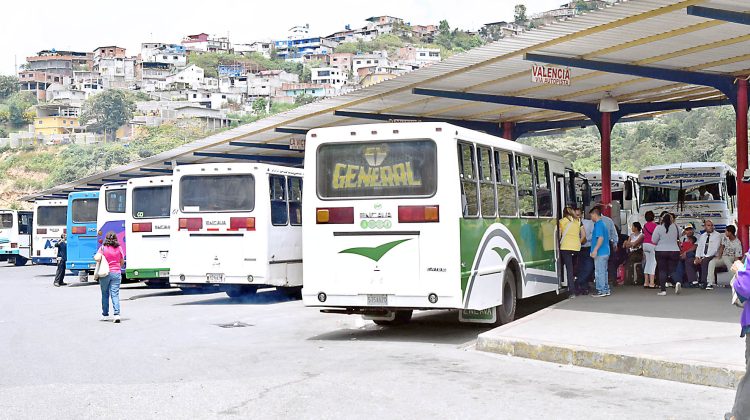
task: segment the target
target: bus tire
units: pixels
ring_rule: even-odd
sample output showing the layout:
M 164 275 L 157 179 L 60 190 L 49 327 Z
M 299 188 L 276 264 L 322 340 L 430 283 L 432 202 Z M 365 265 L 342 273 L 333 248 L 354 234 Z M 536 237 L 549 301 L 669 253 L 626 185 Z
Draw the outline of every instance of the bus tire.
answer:
M 14 261 L 14 265 L 17 266 L 23 266 L 27 264 L 28 259 L 20 256 L 16 256 Z
M 384 326 L 394 326 L 403 325 L 409 323 L 411 320 L 413 312 L 412 310 L 395 310 L 395 316 L 393 320 L 380 320 L 376 319 L 372 321 L 377 325 Z
M 503 293 L 503 300 L 502 304 L 496 307 L 496 314 L 497 316 L 496 325 L 503 325 L 512 322 L 515 318 L 515 314 L 517 306 L 516 278 L 513 270 L 507 269 L 504 274 L 502 287 Z
M 302 286 L 297 286 L 293 287 L 276 287 L 276 290 L 279 291 L 286 296 L 290 298 L 299 299 L 301 299 L 302 295 Z
M 247 296 L 256 294 L 257 290 L 257 286 L 236 286 L 225 289 L 225 293 L 231 298 L 239 298 Z
M 145 280 L 144 282 L 147 287 L 152 288 L 169 288 L 170 286 L 168 280 Z

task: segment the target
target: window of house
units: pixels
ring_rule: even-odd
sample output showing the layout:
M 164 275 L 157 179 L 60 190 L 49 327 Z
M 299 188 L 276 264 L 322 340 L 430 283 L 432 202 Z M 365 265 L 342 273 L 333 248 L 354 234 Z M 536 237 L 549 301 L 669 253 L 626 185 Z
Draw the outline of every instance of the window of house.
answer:
M 513 164 L 513 157 L 511 153 L 497 150 L 494 152 L 495 160 L 495 169 L 497 184 L 497 192 L 498 212 L 500 216 L 517 216 L 516 188 L 515 185 L 515 174 Z
M 482 216 L 486 218 L 492 218 L 496 217 L 497 209 L 497 201 L 495 195 L 495 175 L 493 165 L 492 149 L 485 147 L 477 147 L 477 155 L 479 175 L 480 193 L 481 200 L 480 205 Z
M 473 145 L 463 143 L 459 143 L 458 147 L 459 169 L 461 188 L 462 211 L 464 217 L 474 217 L 478 216 L 479 210 L 478 205 L 479 201 L 474 150 Z
M 518 188 L 518 192 L 520 212 L 520 216 L 532 217 L 536 216 L 536 209 L 534 189 L 533 170 L 532 161 L 531 157 L 516 155 L 516 169 Z

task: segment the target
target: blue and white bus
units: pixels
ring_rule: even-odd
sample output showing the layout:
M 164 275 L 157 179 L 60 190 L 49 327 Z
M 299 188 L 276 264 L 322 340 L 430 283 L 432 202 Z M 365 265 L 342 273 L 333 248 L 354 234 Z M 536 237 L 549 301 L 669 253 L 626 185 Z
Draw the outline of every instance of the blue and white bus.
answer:
M 56 265 L 57 249 L 54 245 L 59 241 L 62 234 L 66 231 L 67 217 L 67 199 L 58 199 L 56 200 L 39 200 L 34 203 L 33 231 L 32 246 L 33 254 L 31 259 L 33 264 L 42 265 Z
M 85 278 L 88 273 L 93 273 L 95 266 L 94 255 L 98 249 L 97 236 L 97 212 L 99 197 L 99 191 L 75 192 L 69 194 L 67 213 L 67 232 L 68 232 L 66 269 Z
M 0 210 L 0 261 L 7 261 L 12 264 L 19 266 L 25 265 L 27 261 L 31 258 L 31 235 L 33 220 L 33 213 L 30 211 L 6 210 Z

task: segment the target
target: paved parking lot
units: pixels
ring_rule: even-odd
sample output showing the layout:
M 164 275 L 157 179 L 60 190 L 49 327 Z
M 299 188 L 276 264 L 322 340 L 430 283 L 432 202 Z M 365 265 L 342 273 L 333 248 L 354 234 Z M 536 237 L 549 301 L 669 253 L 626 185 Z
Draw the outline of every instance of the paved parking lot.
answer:
M 486 354 L 473 350 L 474 339 L 487 328 L 458 324 L 452 313 L 419 313 L 412 324 L 397 328 L 382 328 L 353 316 L 321 314 L 270 290 L 243 301 L 231 300 L 223 294 L 183 295 L 178 289 L 149 289 L 137 283 L 122 287 L 122 324 L 99 321 L 99 290 L 96 284 L 52 288 L 54 267 L 11 267 L 0 263 L 0 418 L 200 418 L 231 417 L 276 418 L 283 416 L 307 418 L 339 418 L 347 415 L 362 418 L 652 418 L 699 419 L 720 418 L 730 406 L 735 394 L 731 391 L 609 373 L 580 368 Z

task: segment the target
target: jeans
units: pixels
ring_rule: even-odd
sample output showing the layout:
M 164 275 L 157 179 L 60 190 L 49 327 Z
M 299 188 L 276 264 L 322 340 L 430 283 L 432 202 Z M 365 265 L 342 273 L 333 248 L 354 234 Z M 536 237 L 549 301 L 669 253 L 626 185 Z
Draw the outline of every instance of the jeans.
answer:
M 737 420 L 750 418 L 750 384 L 747 382 L 750 382 L 750 333 L 745 336 L 746 342 L 746 351 L 745 355 L 746 361 L 746 370 L 745 374 L 740 381 L 737 387 L 736 396 L 732 413 Z
M 570 292 L 574 294 L 578 294 L 578 289 L 577 284 L 575 280 L 573 262 L 573 258 L 576 251 L 566 250 L 561 250 L 560 253 L 561 258 L 564 268 L 567 279 L 567 284 Z
M 594 273 L 594 261 L 590 255 L 590 247 L 582 247 L 578 255 L 578 270 L 576 282 L 578 293 L 585 294 L 589 292 L 589 283 Z
M 695 257 L 686 256 L 685 260 L 682 263 L 684 267 L 684 270 L 686 274 L 688 284 L 691 285 L 695 282 L 697 282 L 697 277 L 698 273 L 696 265 L 694 263 Z
M 610 293 L 608 277 L 608 264 L 609 256 L 598 256 L 594 258 L 595 272 L 595 276 L 596 288 L 599 293 Z
M 121 274 L 119 271 L 111 274 L 99 280 L 102 296 L 102 316 L 109 316 L 109 301 L 111 296 L 113 310 L 114 308 L 114 315 L 119 315 L 120 313 L 119 291 L 121 282 Z
M 656 251 L 657 265 L 659 276 L 659 282 L 661 291 L 666 291 L 666 283 L 671 274 L 675 272 L 676 266 L 680 261 L 679 255 L 679 251 Z
M 60 260 L 57 264 L 57 268 L 54 281 L 54 284 L 63 284 L 64 282 L 65 273 L 66 269 L 66 260 Z

